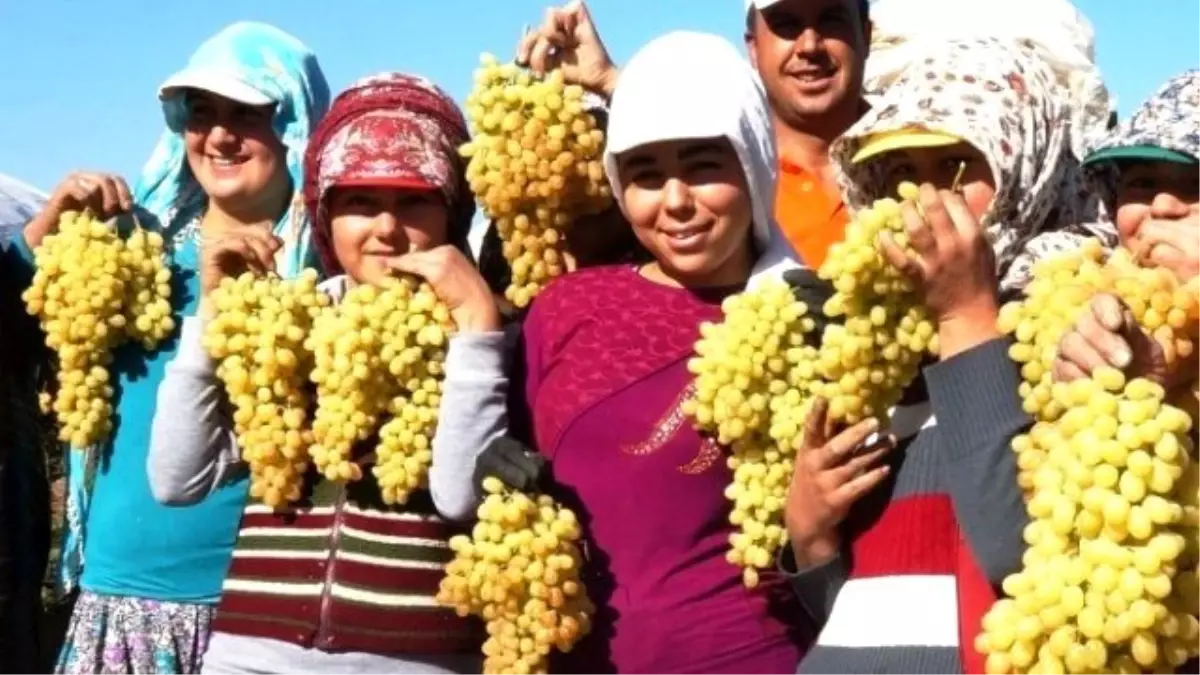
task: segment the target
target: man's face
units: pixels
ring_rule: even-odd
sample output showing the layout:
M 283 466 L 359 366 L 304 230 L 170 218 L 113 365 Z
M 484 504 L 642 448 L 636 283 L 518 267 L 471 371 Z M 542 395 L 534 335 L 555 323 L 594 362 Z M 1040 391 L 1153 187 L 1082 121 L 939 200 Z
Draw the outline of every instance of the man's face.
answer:
M 818 124 L 836 110 L 856 109 L 862 86 L 864 65 L 869 48 L 870 27 L 860 14 L 857 0 L 783 0 L 762 11 L 753 10 L 752 23 L 746 37 L 751 60 L 761 76 L 776 115 L 790 126 L 800 127 Z

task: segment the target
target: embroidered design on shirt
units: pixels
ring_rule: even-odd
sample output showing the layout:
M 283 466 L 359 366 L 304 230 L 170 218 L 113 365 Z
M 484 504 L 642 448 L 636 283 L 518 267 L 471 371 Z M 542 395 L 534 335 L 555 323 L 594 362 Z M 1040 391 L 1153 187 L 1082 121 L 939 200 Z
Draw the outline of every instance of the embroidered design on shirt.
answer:
M 690 383 L 673 402 L 665 415 L 654 425 L 654 429 L 648 438 L 637 443 L 622 446 L 622 452 L 637 456 L 646 456 L 658 451 L 663 447 L 689 422 L 683 410 L 683 403 L 692 397 L 695 392 L 694 383 Z M 710 438 L 704 437 L 699 451 L 695 457 L 678 467 L 679 472 L 689 475 L 694 475 L 702 473 L 712 466 L 720 457 L 722 453 L 719 445 Z

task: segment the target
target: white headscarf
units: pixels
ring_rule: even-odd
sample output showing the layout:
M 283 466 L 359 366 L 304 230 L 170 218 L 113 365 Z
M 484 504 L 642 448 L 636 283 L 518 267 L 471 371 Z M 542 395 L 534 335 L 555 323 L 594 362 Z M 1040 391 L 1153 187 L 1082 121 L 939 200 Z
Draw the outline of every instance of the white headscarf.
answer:
M 656 38 L 639 50 L 623 69 L 610 108 L 604 160 L 612 191 L 624 211 L 617 167 L 617 156 L 634 148 L 661 141 L 725 137 L 730 142 L 743 169 L 749 189 L 753 218 L 752 231 L 759 255 L 750 279 L 751 287 L 763 278 L 778 277 L 785 270 L 799 266 L 773 215 L 777 168 L 775 138 L 765 91 L 755 71 L 734 46 L 717 35 L 679 31 Z

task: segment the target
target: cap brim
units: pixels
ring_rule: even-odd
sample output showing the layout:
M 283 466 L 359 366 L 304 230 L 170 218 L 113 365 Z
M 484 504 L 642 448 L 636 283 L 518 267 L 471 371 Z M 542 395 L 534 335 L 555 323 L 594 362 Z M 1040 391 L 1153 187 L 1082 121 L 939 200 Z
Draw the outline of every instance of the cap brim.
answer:
M 782 0 L 746 0 L 745 5 L 747 14 L 752 8 L 760 11 L 764 10 L 781 1 Z
M 1087 157 L 1084 163 L 1085 166 L 1104 162 L 1127 161 L 1158 161 L 1192 165 L 1200 162 L 1197 157 L 1184 153 L 1153 145 L 1137 145 L 1133 146 L 1116 147 L 1099 150 Z
M 170 77 L 159 89 L 159 99 L 167 99 L 186 89 L 197 89 L 248 105 L 264 106 L 276 103 L 273 98 L 226 72 L 186 69 Z
M 914 129 L 904 129 L 895 131 L 870 135 L 851 160 L 855 165 L 887 153 L 902 149 L 909 149 L 939 147 L 954 145 L 962 142 L 962 138 L 949 134 L 933 131 Z

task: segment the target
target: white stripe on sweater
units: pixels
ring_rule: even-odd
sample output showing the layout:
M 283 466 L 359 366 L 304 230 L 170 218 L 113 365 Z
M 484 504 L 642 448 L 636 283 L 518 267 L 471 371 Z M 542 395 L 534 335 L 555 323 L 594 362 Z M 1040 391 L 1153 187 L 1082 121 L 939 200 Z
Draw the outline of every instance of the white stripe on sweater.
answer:
M 233 558 L 252 559 L 267 559 L 272 558 L 292 560 L 323 560 L 329 557 L 329 549 L 311 550 L 292 550 L 263 548 L 265 549 L 254 549 L 234 548 Z
M 818 639 L 818 643 L 825 646 L 858 648 L 913 646 L 936 646 L 955 647 L 959 646 L 958 605 L 956 581 L 952 575 L 897 575 L 893 576 L 849 579 L 838 593 L 830 616 Z
M 420 607 L 439 607 L 438 603 L 433 595 L 402 594 L 383 593 L 352 588 L 336 583 L 332 584 L 331 593 L 336 598 L 375 605 L 395 607 L 399 606 Z
M 227 578 L 223 585 L 223 590 L 226 591 L 285 596 L 316 596 L 320 595 L 324 587 L 323 583 L 304 584 L 292 582 L 271 582 L 233 578 Z
M 370 509 L 363 509 L 347 502 L 343 507 L 343 512 L 357 515 L 384 520 L 404 522 L 440 522 L 444 520 L 435 515 L 385 511 Z M 327 516 L 335 514 L 335 506 L 319 506 L 306 508 L 298 511 L 298 515 L 317 516 Z M 261 504 L 251 503 L 244 510 L 245 515 L 273 515 L 277 512 L 270 507 Z
M 405 569 L 415 569 L 441 571 L 446 567 L 446 563 L 429 561 L 389 558 L 358 553 L 339 551 L 336 555 L 336 559 L 352 562 L 382 567 Z
M 350 536 L 358 539 L 376 543 L 431 547 L 432 548 L 448 548 L 447 542 L 441 540 L 417 537 L 378 534 L 343 525 L 340 531 L 343 536 Z
M 315 527 L 311 528 L 297 527 L 247 527 L 240 531 L 239 536 L 290 537 L 317 537 L 321 536 L 328 537 L 332 531 L 332 527 Z

